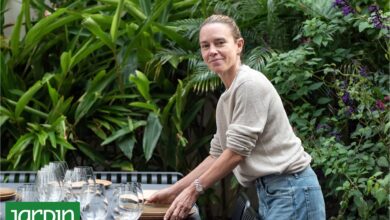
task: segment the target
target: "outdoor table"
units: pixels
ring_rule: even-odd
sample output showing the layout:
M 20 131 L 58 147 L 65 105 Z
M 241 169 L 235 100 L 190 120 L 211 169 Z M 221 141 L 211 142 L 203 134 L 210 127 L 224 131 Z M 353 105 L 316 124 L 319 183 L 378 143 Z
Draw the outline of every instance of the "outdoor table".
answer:
M 95 172 L 96 179 L 101 179 L 110 180 L 113 184 L 105 188 L 106 197 L 109 199 L 113 192 L 115 186 L 121 183 L 132 182 L 141 182 L 143 190 L 159 190 L 167 187 L 176 182 L 182 175 L 176 172 Z M 0 171 L 0 188 L 11 188 L 16 190 L 18 186 L 21 186 L 26 183 L 33 183 L 35 179 L 36 172 L 26 171 Z M 13 200 L 9 200 L 5 201 L 0 201 L 0 220 L 4 220 L 5 207 L 5 203 L 15 201 Z M 197 210 L 186 219 L 193 220 L 197 220 L 201 219 L 200 217 L 198 208 L 195 206 Z M 111 216 L 110 209 L 107 219 L 108 220 L 114 219 Z

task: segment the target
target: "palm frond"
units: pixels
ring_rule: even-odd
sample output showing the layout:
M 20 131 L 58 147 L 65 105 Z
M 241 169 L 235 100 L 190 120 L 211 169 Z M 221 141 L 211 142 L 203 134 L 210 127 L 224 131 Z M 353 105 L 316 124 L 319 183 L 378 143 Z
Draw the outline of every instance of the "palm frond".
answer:
M 238 12 L 242 12 L 241 13 L 237 13 L 238 19 L 240 22 L 245 21 L 253 21 L 254 18 L 259 17 L 266 15 L 267 15 L 268 11 L 267 4 L 267 0 L 248 0 L 244 1 L 240 1 L 238 5 L 237 4 Z
M 266 66 L 267 62 L 271 59 L 272 55 L 273 52 L 263 47 L 257 47 L 253 49 L 252 49 L 245 58 L 245 63 L 249 66 L 259 71 L 260 71 Z
M 146 73 L 154 75 L 154 79 L 158 77 L 162 70 L 163 66 L 169 63 L 173 66 L 174 69 L 176 69 L 179 63 L 185 61 L 185 60 L 194 59 L 197 55 L 194 54 L 190 52 L 186 51 L 181 48 L 179 48 L 171 46 L 171 48 L 169 49 L 163 49 L 159 51 L 154 55 L 153 59 L 149 61 L 146 65 Z
M 192 87 L 194 91 L 198 93 L 202 93 L 210 91 L 214 91 L 222 85 L 222 82 L 218 76 L 218 75 L 212 72 L 208 69 L 206 65 L 200 65 L 194 69 L 194 73 L 188 77 L 188 84 Z
M 199 28 L 203 21 L 203 19 L 199 18 L 195 19 L 191 18 L 192 19 L 186 19 L 178 20 L 174 22 L 170 23 L 171 24 L 174 26 L 178 27 L 180 33 L 184 35 L 186 37 L 196 42 L 198 42 L 198 36 Z

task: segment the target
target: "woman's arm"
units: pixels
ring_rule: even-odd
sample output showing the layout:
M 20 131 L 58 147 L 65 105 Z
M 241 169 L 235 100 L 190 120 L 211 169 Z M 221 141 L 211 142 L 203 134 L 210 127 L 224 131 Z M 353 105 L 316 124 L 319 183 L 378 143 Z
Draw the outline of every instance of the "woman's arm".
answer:
M 173 191 L 177 194 L 178 194 L 184 189 L 193 183 L 195 179 L 199 177 L 204 173 L 216 162 L 217 158 L 211 157 L 213 156 L 209 156 L 203 160 L 198 166 L 183 178 L 177 182 L 173 185 Z
M 183 219 L 186 217 L 199 196 L 199 194 L 196 190 L 193 182 L 197 177 L 204 189 L 211 187 L 215 183 L 230 173 L 244 158 L 244 156 L 242 156 L 229 149 L 225 149 L 218 159 L 216 159 L 209 157 L 212 162 L 208 162 L 209 159 L 206 158 L 197 168 L 188 175 L 188 178 L 183 178 L 183 182 L 179 181 L 177 187 L 176 185 L 178 191 L 180 189 L 181 192 L 172 203 L 165 216 L 164 219 Z
M 198 176 L 198 178 L 203 187 L 206 189 L 210 187 L 215 183 L 227 175 L 232 172 L 232 171 L 245 157 L 240 155 L 233 151 L 229 149 L 225 149 L 221 155 L 202 175 Z
M 211 156 L 209 156 L 203 160 L 195 169 L 188 174 L 173 185 L 169 187 L 159 191 L 151 196 L 152 197 L 147 198 L 147 203 L 172 203 L 175 198 L 187 187 L 193 183 L 193 181 L 206 171 L 216 160 L 217 159 Z

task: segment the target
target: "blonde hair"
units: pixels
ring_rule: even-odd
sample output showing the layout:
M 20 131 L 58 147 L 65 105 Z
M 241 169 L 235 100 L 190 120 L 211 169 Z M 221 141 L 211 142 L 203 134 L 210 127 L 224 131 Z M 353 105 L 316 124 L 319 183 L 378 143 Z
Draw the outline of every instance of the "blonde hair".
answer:
M 242 38 L 241 33 L 235 21 L 231 18 L 229 16 L 217 14 L 214 14 L 205 19 L 205 21 L 201 24 L 200 29 L 202 29 L 202 27 L 208 24 L 214 23 L 218 23 L 227 24 L 231 29 L 233 37 L 236 40 L 240 38 Z

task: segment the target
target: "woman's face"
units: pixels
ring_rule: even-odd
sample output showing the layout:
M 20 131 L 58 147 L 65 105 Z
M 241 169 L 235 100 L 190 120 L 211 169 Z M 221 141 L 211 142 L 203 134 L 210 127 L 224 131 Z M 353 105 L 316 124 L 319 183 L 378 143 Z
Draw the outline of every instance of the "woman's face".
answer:
M 200 31 L 199 38 L 201 50 L 202 57 L 204 61 L 208 66 L 210 70 L 215 72 L 218 74 L 230 73 L 235 74 L 236 70 L 240 64 L 240 54 L 242 50 L 243 46 L 243 40 L 242 38 L 235 40 L 232 34 L 232 30 L 227 24 L 221 23 L 211 23 L 203 26 Z

